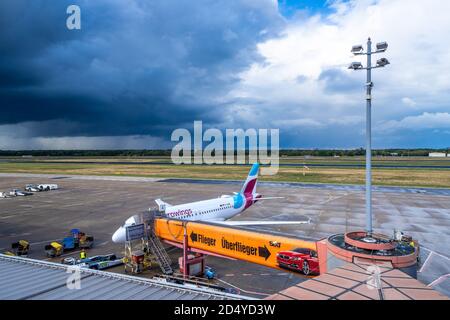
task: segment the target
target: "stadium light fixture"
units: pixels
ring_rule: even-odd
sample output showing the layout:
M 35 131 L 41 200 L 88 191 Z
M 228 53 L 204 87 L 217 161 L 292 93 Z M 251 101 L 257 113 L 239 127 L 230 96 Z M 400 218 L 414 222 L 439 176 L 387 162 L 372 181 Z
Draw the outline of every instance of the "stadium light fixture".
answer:
M 371 78 L 371 69 L 376 68 L 383 67 L 391 63 L 386 58 L 382 58 L 376 61 L 376 66 L 372 66 L 371 55 L 378 53 L 385 52 L 388 46 L 387 42 L 381 42 L 376 44 L 376 51 L 372 51 L 372 43 L 370 38 L 368 38 L 367 45 L 367 51 L 364 53 L 364 48 L 360 45 L 356 45 L 352 47 L 351 52 L 355 55 L 367 55 L 367 64 L 364 68 L 361 62 L 354 62 L 350 64 L 349 69 L 358 70 L 364 69 L 367 70 L 366 91 L 366 189 L 365 187 L 366 195 L 366 229 L 367 235 L 370 239 L 373 231 L 372 224 L 372 189 L 371 158 L 371 105 L 372 97 L 371 93 L 373 85 Z
M 376 47 L 378 52 L 383 52 L 387 50 L 388 46 L 387 42 L 380 42 L 376 44 Z
M 363 66 L 361 62 L 353 62 L 349 65 L 348 69 L 358 70 L 359 69 L 363 69 Z
M 377 66 L 382 67 L 386 66 L 387 65 L 391 63 L 387 60 L 389 59 L 384 58 L 380 58 L 382 59 L 377 60 Z
M 352 47 L 351 52 L 355 54 L 360 54 L 363 50 L 363 46 L 361 45 L 356 45 Z

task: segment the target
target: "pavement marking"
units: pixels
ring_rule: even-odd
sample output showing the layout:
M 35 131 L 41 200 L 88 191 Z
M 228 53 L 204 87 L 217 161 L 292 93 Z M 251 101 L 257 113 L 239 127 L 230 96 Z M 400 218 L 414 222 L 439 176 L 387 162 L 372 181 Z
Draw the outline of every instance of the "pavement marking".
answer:
M 21 236 L 21 234 L 11 233 L 5 236 L 10 237 L 16 237 Z
M 0 217 L 0 219 L 7 219 L 13 217 L 15 217 L 15 215 L 10 215 L 8 216 Z
M 440 277 L 429 284 L 427 285 L 430 287 L 432 287 L 439 284 L 441 282 L 450 277 L 450 273 L 448 274 L 447 274 L 440 276 Z
M 237 276 L 289 276 L 291 274 L 287 273 L 272 273 L 274 274 L 268 273 L 253 274 L 251 273 L 244 273 L 242 274 L 237 274 Z M 227 273 L 229 274 L 224 274 L 225 277 L 232 277 L 236 276 L 234 273 Z
M 436 252 L 427 248 L 423 247 L 424 248 L 436 255 L 447 260 L 450 260 L 450 258 L 446 256 Z
M 430 251 L 425 261 L 422 265 L 419 271 L 417 272 L 421 273 L 430 259 L 432 257 L 433 253 L 434 252 Z
M 239 290 L 241 293 L 241 291 L 245 293 L 258 295 L 265 296 L 269 296 L 270 294 L 271 293 L 266 293 L 251 291 L 245 290 L 238 287 L 232 284 L 220 279 L 217 279 L 217 280 L 230 286 L 234 288 Z

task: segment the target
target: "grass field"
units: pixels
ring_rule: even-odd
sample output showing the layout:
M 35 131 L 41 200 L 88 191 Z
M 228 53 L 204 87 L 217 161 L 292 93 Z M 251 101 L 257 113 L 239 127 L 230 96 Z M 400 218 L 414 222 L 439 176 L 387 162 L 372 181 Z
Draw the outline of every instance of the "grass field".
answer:
M 155 162 L 162 163 L 172 163 L 170 157 L 159 156 L 159 157 L 80 157 L 35 157 L 31 158 L 13 157 L 0 157 L 0 161 L 5 160 L 17 162 L 81 162 L 124 162 L 147 163 L 151 163 Z M 342 165 L 365 165 L 365 157 L 361 156 L 357 156 L 353 157 L 280 157 L 280 163 L 285 164 L 318 164 L 332 167 Z M 384 165 L 393 166 L 397 165 L 402 166 L 450 166 L 450 158 L 409 157 L 373 157 L 372 160 L 373 165 Z
M 6 173 L 11 172 L 86 175 L 106 175 L 135 176 L 169 178 L 169 177 L 203 179 L 220 179 L 243 180 L 247 174 L 249 166 L 206 166 L 184 165 L 178 166 L 167 164 L 144 165 L 136 164 L 108 164 L 64 163 L 52 163 L 51 159 L 47 159 L 47 162 L 0 162 L 0 172 Z M 333 162 L 327 162 L 327 159 L 313 159 L 329 165 L 331 167 L 312 167 L 303 174 L 303 167 L 280 167 L 277 175 L 271 176 L 261 176 L 262 181 L 280 181 L 314 183 L 352 184 L 365 184 L 365 168 L 341 168 L 333 167 Z M 373 184 L 378 185 L 407 186 L 434 187 L 450 188 L 450 170 L 434 168 L 419 169 L 413 168 L 373 168 Z M 96 159 L 96 161 L 122 161 L 125 159 Z M 422 164 L 424 160 L 415 159 L 410 162 Z M 435 163 L 447 165 L 447 162 L 431 160 Z M 134 159 L 138 161 L 152 161 L 152 159 Z M 296 163 L 303 163 L 297 160 L 287 159 Z M 361 159 L 355 159 L 351 160 L 360 163 Z M 77 158 L 81 161 L 92 161 L 92 159 L 88 160 Z M 400 162 L 391 160 L 394 165 Z M 328 161 L 336 161 L 334 158 Z M 61 161 L 63 159 L 55 159 Z

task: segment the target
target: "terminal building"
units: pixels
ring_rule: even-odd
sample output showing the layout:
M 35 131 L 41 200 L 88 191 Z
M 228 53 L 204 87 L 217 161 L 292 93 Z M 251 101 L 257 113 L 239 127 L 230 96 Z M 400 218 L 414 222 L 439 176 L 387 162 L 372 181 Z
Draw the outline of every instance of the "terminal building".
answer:
M 433 152 L 428 154 L 429 157 L 438 158 L 442 158 L 449 157 L 450 155 L 450 154 L 447 154 L 443 152 Z
M 80 270 L 80 286 L 70 286 L 72 273 L 69 266 L 56 263 L 0 254 L 0 300 L 235 300 L 250 299 L 249 297 L 222 292 L 210 288 L 192 285 L 184 285 L 153 279 L 147 279 L 133 276 L 82 268 Z

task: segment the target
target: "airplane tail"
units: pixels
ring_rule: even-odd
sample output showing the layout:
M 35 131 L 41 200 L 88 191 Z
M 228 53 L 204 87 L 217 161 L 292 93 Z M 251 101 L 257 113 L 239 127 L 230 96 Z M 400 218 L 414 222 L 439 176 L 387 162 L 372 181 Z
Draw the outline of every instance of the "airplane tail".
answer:
M 259 169 L 259 165 L 258 163 L 254 163 L 250 171 L 246 180 L 243 185 L 242 190 L 241 188 L 241 193 L 245 195 L 250 195 L 248 194 L 256 195 L 256 188 L 258 175 Z

